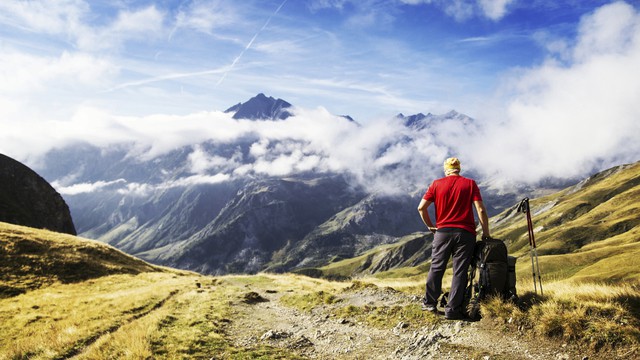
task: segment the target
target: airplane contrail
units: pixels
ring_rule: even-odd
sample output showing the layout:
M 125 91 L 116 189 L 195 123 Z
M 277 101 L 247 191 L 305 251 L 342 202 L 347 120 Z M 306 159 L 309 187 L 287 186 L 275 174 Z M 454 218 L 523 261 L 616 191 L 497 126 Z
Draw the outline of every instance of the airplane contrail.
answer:
M 224 69 L 214 69 L 210 70 L 207 70 L 195 72 L 183 73 L 176 73 L 159 76 L 154 77 L 141 80 L 123 83 L 105 90 L 102 92 L 110 92 L 130 87 L 143 85 L 151 83 L 164 81 L 169 80 L 184 78 L 207 75 L 221 73 L 225 71 Z
M 278 7 L 272 15 L 267 19 L 265 23 L 261 28 L 252 38 L 246 46 L 234 60 L 218 81 L 216 86 L 219 86 L 224 80 L 229 72 L 232 71 L 236 63 L 240 60 L 243 55 L 252 45 L 258 36 L 269 24 L 273 16 L 274 16 L 278 13 L 288 0 L 284 0 Z

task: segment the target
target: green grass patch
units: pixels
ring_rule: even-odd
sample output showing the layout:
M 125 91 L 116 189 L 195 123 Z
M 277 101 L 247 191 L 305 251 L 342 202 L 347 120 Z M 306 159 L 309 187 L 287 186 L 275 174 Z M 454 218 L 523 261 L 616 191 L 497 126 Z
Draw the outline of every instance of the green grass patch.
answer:
M 333 313 L 336 317 L 352 319 L 357 322 L 362 322 L 370 326 L 381 329 L 386 329 L 397 326 L 401 322 L 412 328 L 416 329 L 423 326 L 440 322 L 441 320 L 438 316 L 431 313 L 422 311 L 420 304 L 411 304 L 404 306 L 377 306 L 367 305 L 361 306 L 349 305 L 335 309 Z
M 332 293 L 320 290 L 315 292 L 298 295 L 290 294 L 283 295 L 280 299 L 281 303 L 287 306 L 292 307 L 304 312 L 310 312 L 314 308 L 320 305 L 327 304 L 334 304 L 340 300 Z

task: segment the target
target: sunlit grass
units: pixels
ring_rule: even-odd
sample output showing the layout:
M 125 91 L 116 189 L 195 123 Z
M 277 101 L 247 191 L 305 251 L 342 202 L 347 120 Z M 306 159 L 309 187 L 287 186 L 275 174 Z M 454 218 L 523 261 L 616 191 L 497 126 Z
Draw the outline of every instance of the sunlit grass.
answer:
M 486 317 L 502 320 L 506 327 L 521 331 L 534 336 L 540 336 L 579 343 L 593 350 L 614 350 L 618 348 L 637 348 L 640 343 L 640 284 L 614 285 L 587 283 L 576 283 L 569 281 L 544 283 L 544 297 L 537 296 L 529 292 L 523 294 L 520 306 L 497 299 L 490 299 L 482 304 L 482 314 Z
M 12 359 L 19 354 L 33 358 L 46 358 L 52 353 L 57 354 L 73 352 L 75 347 L 88 341 L 97 335 L 108 332 L 114 328 L 125 324 L 139 314 L 150 310 L 159 303 L 170 297 L 172 292 L 184 287 L 185 279 L 176 275 L 161 273 L 146 273 L 137 276 L 123 275 L 115 275 L 75 284 L 60 284 L 33 291 L 8 299 L 0 300 L 0 345 L 0 358 L 7 356 Z M 8 353 L 3 353 L 3 349 L 8 349 Z
M 221 357 L 227 359 L 283 359 L 296 358 L 295 354 L 285 349 L 276 349 L 260 344 L 252 348 L 238 348 L 232 344 L 225 333 L 226 327 L 235 320 L 234 306 L 241 303 L 244 295 L 251 289 L 276 289 L 280 291 L 317 288 L 318 284 L 330 284 L 325 281 L 295 276 L 278 276 L 265 274 L 252 276 L 207 277 L 188 272 L 153 266 L 100 243 L 53 232 L 0 223 L 0 250 L 3 254 L 3 272 L 0 276 L 1 289 L 18 289 L 18 292 L 4 292 L 0 299 L 0 359 L 61 359 L 65 358 L 90 359 L 181 359 Z

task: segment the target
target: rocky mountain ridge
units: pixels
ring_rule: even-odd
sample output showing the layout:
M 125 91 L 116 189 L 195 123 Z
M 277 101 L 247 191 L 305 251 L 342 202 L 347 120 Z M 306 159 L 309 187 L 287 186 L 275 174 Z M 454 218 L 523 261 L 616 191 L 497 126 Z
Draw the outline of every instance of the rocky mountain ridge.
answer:
M 291 104 L 281 99 L 276 99 L 272 97 L 266 97 L 263 93 L 259 93 L 258 95 L 243 103 L 239 103 L 225 110 L 225 113 L 233 113 L 233 119 L 240 119 L 265 120 L 284 120 L 293 115 L 286 109 L 291 108 Z
M 44 229 L 76 235 L 76 230 L 67 205 L 61 195 L 42 177 L 25 165 L 7 156 L 0 154 L 0 221 L 20 225 Z

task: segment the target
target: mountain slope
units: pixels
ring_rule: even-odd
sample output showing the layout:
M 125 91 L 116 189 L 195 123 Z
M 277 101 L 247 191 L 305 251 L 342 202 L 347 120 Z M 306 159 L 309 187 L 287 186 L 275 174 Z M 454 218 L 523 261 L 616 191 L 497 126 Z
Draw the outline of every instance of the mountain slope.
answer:
M 357 256 L 377 245 L 395 243 L 406 234 L 422 229 L 423 225 L 414 208 L 410 204 L 417 204 L 418 200 L 408 195 L 387 196 L 378 194 L 370 194 L 355 204 L 337 213 L 307 234 L 298 244 L 284 248 L 280 266 L 286 269 L 293 269 L 326 265 L 330 261 Z
M 282 179 L 266 179 L 249 183 L 232 198 L 214 219 L 200 231 L 184 241 L 174 243 L 162 248 L 140 253 L 140 257 L 172 266 L 211 274 L 233 272 L 256 272 L 264 269 L 271 260 L 274 253 L 280 250 L 288 244 L 295 244 L 320 223 L 345 206 L 355 203 L 363 195 L 356 191 L 341 177 L 322 177 L 309 179 L 292 178 Z
M 28 167 L 17 161 L 0 153 L 0 221 L 66 233 L 75 235 L 76 231 L 68 207 L 64 200 L 49 183 Z
M 550 278 L 571 278 L 585 280 L 596 278 L 610 281 L 628 279 L 640 279 L 640 274 L 633 260 L 640 255 L 640 161 L 632 164 L 618 166 L 594 175 L 577 184 L 558 193 L 531 200 L 530 205 L 537 247 L 543 273 Z M 494 236 L 507 240 L 511 253 L 526 258 L 529 250 L 529 245 L 524 215 L 516 213 L 514 207 L 491 219 Z
M 42 230 L 0 222 L 0 253 L 2 257 L 0 264 L 0 297 L 12 296 L 55 283 L 74 283 L 114 274 L 138 274 L 144 272 L 159 272 L 167 270 L 146 263 L 100 242 L 78 238 L 70 235 Z

